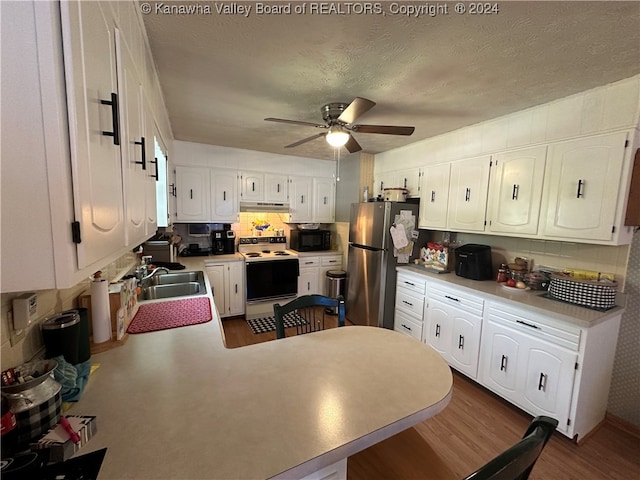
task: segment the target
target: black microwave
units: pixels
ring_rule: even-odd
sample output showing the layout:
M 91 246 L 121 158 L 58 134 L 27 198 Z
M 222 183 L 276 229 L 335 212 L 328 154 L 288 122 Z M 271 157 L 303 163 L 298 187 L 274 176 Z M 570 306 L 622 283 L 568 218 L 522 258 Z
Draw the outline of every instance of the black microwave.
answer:
M 327 250 L 331 250 L 331 231 L 327 230 L 291 230 L 290 237 L 290 248 L 297 251 L 302 252 Z

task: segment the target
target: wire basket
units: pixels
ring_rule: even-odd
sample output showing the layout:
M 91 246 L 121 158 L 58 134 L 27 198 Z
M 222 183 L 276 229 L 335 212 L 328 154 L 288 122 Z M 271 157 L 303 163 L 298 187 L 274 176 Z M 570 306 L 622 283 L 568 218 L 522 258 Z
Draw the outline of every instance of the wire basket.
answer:
M 596 309 L 608 309 L 615 306 L 618 283 L 614 281 L 601 282 L 603 281 L 578 279 L 566 276 L 565 274 L 552 273 L 548 292 L 549 296 L 560 300 L 578 305 Z

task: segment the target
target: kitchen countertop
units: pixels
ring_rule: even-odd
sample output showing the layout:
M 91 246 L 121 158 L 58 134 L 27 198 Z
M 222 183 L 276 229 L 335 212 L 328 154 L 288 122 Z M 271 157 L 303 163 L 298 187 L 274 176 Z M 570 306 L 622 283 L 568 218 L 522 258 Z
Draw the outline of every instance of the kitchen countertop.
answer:
M 233 349 L 225 348 L 220 319 L 214 310 L 214 318 L 209 323 L 149 333 L 130 335 L 126 345 L 92 356 L 92 362 L 101 365 L 92 376 L 81 400 L 70 409 L 70 414 L 97 416 L 98 432 L 79 454 L 108 447 L 99 478 L 169 479 L 188 478 L 251 479 L 277 477 L 298 478 L 332 464 L 440 412 L 450 401 L 452 382 L 451 370 L 434 350 L 400 333 L 374 327 L 350 326 Z M 203 257 L 185 261 L 195 268 L 201 268 Z
M 397 267 L 397 271 L 406 271 L 423 275 L 434 281 L 439 281 L 465 290 L 472 294 L 481 295 L 487 300 L 497 300 L 517 306 L 529 308 L 539 314 L 551 316 L 559 320 L 574 324 L 580 327 L 591 327 L 623 312 L 625 307 L 619 306 L 615 307 L 605 312 L 598 311 L 542 297 L 546 292 L 542 291 L 509 291 L 493 280 L 479 281 L 459 277 L 453 272 L 440 274 L 427 271 L 422 265 L 406 265 L 408 266 Z M 618 293 L 618 301 L 624 305 L 625 294 Z
M 340 250 L 326 250 L 318 251 L 300 252 L 292 249 L 292 251 L 293 251 L 297 253 L 299 257 L 324 256 L 335 255 L 341 255 L 344 253 Z

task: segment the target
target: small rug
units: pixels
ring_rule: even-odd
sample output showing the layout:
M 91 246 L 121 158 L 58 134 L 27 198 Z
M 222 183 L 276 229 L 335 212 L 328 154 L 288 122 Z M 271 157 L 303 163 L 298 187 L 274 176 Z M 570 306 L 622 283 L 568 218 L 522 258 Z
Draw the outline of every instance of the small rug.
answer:
M 254 334 L 263 333 L 276 330 L 275 317 L 269 316 L 270 317 L 265 317 L 246 320 L 249 326 Z M 308 323 L 305 319 L 294 313 L 289 313 L 284 315 L 284 322 L 285 328 L 292 327 L 299 325 L 304 325 Z
M 141 305 L 126 332 L 131 334 L 142 333 L 205 323 L 212 319 L 211 308 L 208 297 L 198 297 L 194 298 L 184 299 Z

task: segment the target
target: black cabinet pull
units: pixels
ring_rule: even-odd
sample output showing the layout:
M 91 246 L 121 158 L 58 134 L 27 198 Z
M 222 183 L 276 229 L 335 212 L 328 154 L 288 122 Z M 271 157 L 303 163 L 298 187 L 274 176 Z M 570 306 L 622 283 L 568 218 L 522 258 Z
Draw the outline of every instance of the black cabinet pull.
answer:
M 141 157 L 142 157 L 141 161 L 135 161 L 135 164 L 139 164 L 142 165 L 142 169 L 146 171 L 146 152 L 145 137 L 141 137 L 141 141 L 134 141 L 135 144 L 141 146 Z
M 502 371 L 506 371 L 507 365 L 508 357 L 504 355 L 502 355 L 500 369 Z
M 460 300 L 454 297 L 448 296 L 450 295 L 445 295 L 445 298 L 458 302 L 460 302 Z
M 177 192 L 176 185 L 174 184 L 170 184 L 169 187 L 169 193 L 170 195 L 175 197 L 177 196 Z
M 158 180 L 159 182 L 159 172 L 157 164 L 158 164 L 157 158 L 155 158 L 149 162 L 156 165 L 156 170 L 154 175 L 150 175 L 150 177 L 155 178 L 156 183 Z
M 193 199 L 193 189 L 190 189 L 190 199 Z
M 412 329 L 404 324 L 401 324 L 402 327 L 410 331 L 412 331 Z
M 409 302 L 408 302 L 405 300 L 403 300 L 403 303 L 407 304 L 405 305 L 413 306 L 413 304 Z
M 540 329 L 542 328 L 536 325 L 525 322 L 521 320 L 516 320 L 516 322 L 522 325 L 532 328 L 536 329 Z
M 465 199 L 466 202 L 470 201 L 470 188 L 466 188 Z
M 518 183 L 513 185 L 512 200 L 517 200 L 518 198 L 519 191 L 519 187 Z
M 577 195 L 576 198 L 579 198 L 584 197 L 584 192 L 583 194 L 582 190 L 586 182 L 584 180 L 580 179 L 578 181 Z
M 433 190 L 432 189 L 431 196 L 431 202 L 434 203 L 435 201 L 435 193 L 437 193 Z
M 462 350 L 464 349 L 464 337 L 463 335 L 459 335 L 459 341 L 458 348 Z
M 255 191 L 255 182 L 252 182 L 252 191 Z
M 438 337 L 440 336 L 440 325 L 438 324 L 436 324 L 436 327 L 435 336 Z
M 415 284 L 407 281 L 404 281 L 404 283 L 408 285 L 415 286 Z
M 406 190 L 407 186 L 407 178 L 404 178 L 404 187 Z
M 106 131 L 102 131 L 102 135 L 107 136 L 113 137 L 113 141 L 114 145 L 120 145 L 119 118 L 119 114 L 118 97 L 117 93 L 111 93 L 111 100 L 102 100 L 100 101 L 102 105 L 107 105 L 111 106 L 112 110 L 112 127 L 113 131 L 110 132 Z
M 545 391 L 546 389 L 546 383 L 547 375 L 545 375 L 542 371 L 540 374 L 538 389 L 540 391 Z
M 304 195 L 301 195 L 301 204 L 305 203 L 304 202 Z
M 277 193 L 280 193 L 280 185 L 278 182 L 277 187 Z
M 383 189 L 383 181 L 381 181 L 380 184 L 380 190 L 382 193 Z
M 235 284 L 235 292 L 237 295 L 238 291 L 238 284 Z
M 226 191 L 223 191 L 223 201 L 226 201 Z

